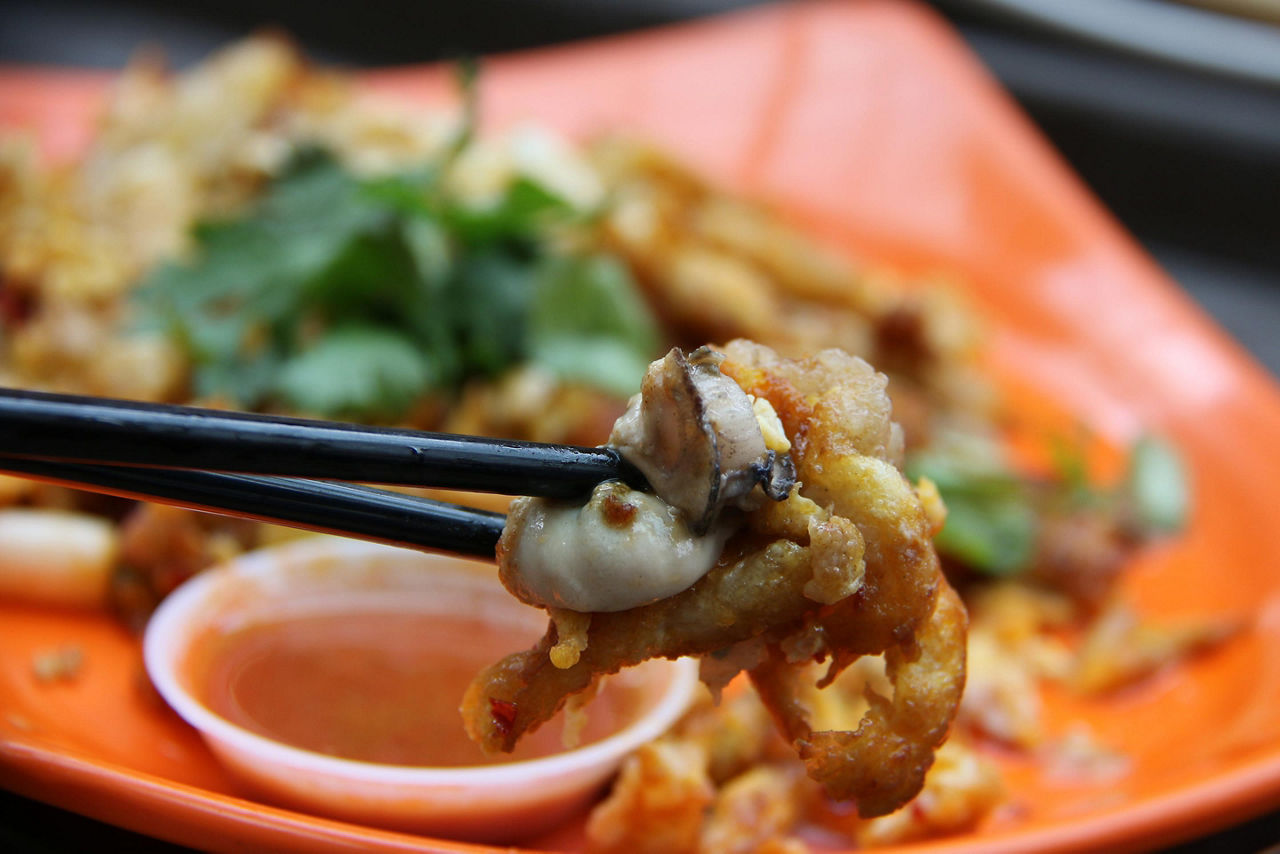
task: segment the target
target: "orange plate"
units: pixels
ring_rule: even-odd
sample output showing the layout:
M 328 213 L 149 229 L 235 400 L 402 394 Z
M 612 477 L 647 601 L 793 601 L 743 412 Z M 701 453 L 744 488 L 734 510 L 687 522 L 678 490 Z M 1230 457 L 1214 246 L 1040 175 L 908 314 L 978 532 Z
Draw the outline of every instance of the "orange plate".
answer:
M 1007 762 L 1015 805 L 974 833 L 919 846 L 929 850 L 1000 852 L 1152 847 L 1229 824 L 1280 804 L 1280 546 L 1272 510 L 1280 498 L 1280 394 L 1261 369 L 1195 308 L 1094 200 L 942 21 L 920 6 L 902 2 L 821 2 L 778 6 L 655 32 L 494 59 L 483 76 L 483 102 L 495 127 L 530 118 L 579 135 L 622 129 L 648 135 L 731 187 L 771 200 L 849 251 L 914 272 L 956 270 L 991 323 L 990 361 L 1017 405 L 1034 421 L 1047 424 L 1063 407 L 1103 438 L 1122 443 L 1151 428 L 1175 439 L 1189 460 L 1195 482 L 1194 516 L 1188 535 L 1139 559 L 1126 578 L 1127 592 L 1151 616 L 1245 615 L 1251 630 L 1224 649 L 1119 697 L 1090 704 L 1055 703 L 1051 725 L 1085 719 L 1101 741 L 1131 756 L 1132 770 L 1116 780 L 1058 781 L 1025 763 Z M 65 616 L 7 605 L 0 617 L 0 786 L 139 831 L 205 849 L 478 850 L 468 846 L 375 830 L 277 809 L 242 797 L 191 731 L 139 690 L 138 644 L 105 618 Z M 65 157 L 83 144 L 105 78 L 97 73 L 0 69 L 0 124 L 33 126 L 50 156 Z M 370 89 L 431 104 L 449 101 L 450 76 L 437 67 L 370 72 L 362 78 Z M 38 685 L 29 671 L 32 653 L 71 641 L 87 650 L 83 677 L 72 684 Z

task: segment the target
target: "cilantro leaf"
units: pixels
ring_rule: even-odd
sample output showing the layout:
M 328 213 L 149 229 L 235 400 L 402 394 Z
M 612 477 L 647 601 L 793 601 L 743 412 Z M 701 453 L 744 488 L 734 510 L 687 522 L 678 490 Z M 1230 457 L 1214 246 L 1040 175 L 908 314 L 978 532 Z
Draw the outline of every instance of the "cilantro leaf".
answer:
M 908 462 L 907 473 L 914 480 L 924 476 L 935 483 L 947 508 L 947 520 L 934 541 L 939 551 L 977 570 L 993 575 L 1010 575 L 1025 569 L 1033 558 L 1039 527 L 1036 511 L 1032 503 L 1029 486 L 1014 473 L 993 461 L 970 461 L 928 452 L 913 455 Z
M 467 246 L 480 246 L 505 243 L 509 247 L 527 249 L 549 222 L 566 219 L 572 214 L 572 207 L 558 195 L 527 177 L 518 175 L 495 202 L 485 205 L 449 204 L 442 207 L 441 214 L 442 220 L 458 240 Z
M 1124 493 L 1129 499 L 1140 526 L 1145 532 L 1159 534 L 1176 532 L 1184 527 L 1190 511 L 1190 492 L 1185 465 L 1173 446 L 1153 436 L 1145 436 L 1136 442 L 1131 452 L 1126 480 L 1123 487 Z
M 309 348 L 295 355 L 281 364 L 274 389 L 284 401 L 297 410 L 333 417 L 356 414 L 389 417 L 403 413 L 436 379 L 435 368 L 410 340 L 394 331 L 370 326 L 350 326 L 334 329 Z
M 529 315 L 529 358 L 563 379 L 580 381 L 624 397 L 638 391 L 640 382 L 658 344 L 656 321 L 636 292 L 628 271 L 615 259 L 602 255 L 558 260 L 546 267 L 534 296 Z
M 316 414 L 381 419 L 402 416 L 422 394 L 454 392 L 469 376 L 495 376 L 530 358 L 560 375 L 622 394 L 635 389 L 657 341 L 653 323 L 620 264 L 603 258 L 573 259 L 554 249 L 553 230 L 580 217 L 562 198 L 528 177 L 514 178 L 493 203 L 479 206 L 452 199 L 440 178 L 457 152 L 451 149 L 440 160 L 374 179 L 359 179 L 326 151 L 303 148 L 240 218 L 199 223 L 193 230 L 196 252 L 190 261 L 160 265 L 135 292 L 148 325 L 168 331 L 187 351 L 193 366 L 192 387 L 201 396 L 218 395 L 245 409 L 281 405 Z
M 1035 511 L 1025 503 L 986 496 L 953 494 L 949 499 L 944 497 L 948 510 L 947 520 L 934 541 L 940 551 L 991 575 L 1004 576 L 1014 574 L 1028 567 L 1033 556 L 1038 525 Z
M 327 154 L 308 150 L 299 152 L 250 212 L 240 219 L 198 224 L 193 233 L 199 252 L 193 263 L 167 263 L 158 268 L 140 286 L 136 296 L 149 324 L 166 330 L 187 348 L 195 369 L 194 383 L 199 394 L 223 394 L 241 406 L 260 405 L 269 383 L 263 379 L 282 358 L 307 309 L 307 295 L 319 283 L 348 273 L 354 266 L 343 261 L 354 241 L 386 227 L 384 211 L 360 201 L 359 184 Z
M 522 360 L 526 351 L 525 321 L 537 271 L 527 262 L 496 249 L 470 253 L 458 261 L 446 297 L 453 315 L 460 357 L 468 373 L 491 376 Z
M 1175 532 L 1185 525 L 1190 501 L 1186 470 L 1174 447 L 1149 435 L 1131 447 L 1126 477 L 1121 483 L 1102 487 L 1090 483 L 1080 449 L 1061 442 L 1055 446 L 1056 470 L 1052 476 L 1040 479 L 1018 474 L 997 459 L 936 451 L 915 452 L 907 461 L 907 473 L 911 478 L 928 477 L 937 487 L 948 510 L 946 523 L 934 541 L 940 553 L 986 574 L 1007 575 L 1027 569 L 1032 563 L 1042 515 L 1103 514 L 1137 539 Z

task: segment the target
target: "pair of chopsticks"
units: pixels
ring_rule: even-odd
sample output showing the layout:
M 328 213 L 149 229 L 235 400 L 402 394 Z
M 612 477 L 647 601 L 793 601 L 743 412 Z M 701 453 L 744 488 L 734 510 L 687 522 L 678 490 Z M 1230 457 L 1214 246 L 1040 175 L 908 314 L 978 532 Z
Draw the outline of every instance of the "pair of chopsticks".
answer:
M 494 439 L 78 396 L 0 389 L 0 472 L 136 499 L 153 501 L 416 548 L 492 557 L 506 517 L 500 514 L 346 482 L 373 483 L 564 498 L 582 496 L 603 480 L 620 479 L 641 487 L 645 479 L 613 450 Z

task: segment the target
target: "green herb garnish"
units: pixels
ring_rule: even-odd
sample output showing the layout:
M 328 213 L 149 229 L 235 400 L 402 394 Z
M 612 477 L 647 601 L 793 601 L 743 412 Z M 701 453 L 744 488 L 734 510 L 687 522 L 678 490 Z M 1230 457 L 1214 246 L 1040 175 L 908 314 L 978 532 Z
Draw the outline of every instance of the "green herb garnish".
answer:
M 516 178 L 493 204 L 475 208 L 450 197 L 439 178 L 443 163 L 371 181 L 357 178 L 325 150 L 301 149 L 251 209 L 237 219 L 197 224 L 191 263 L 167 263 L 151 273 L 138 291 L 140 307 L 150 323 L 166 330 L 184 345 L 192 361 L 194 390 L 198 396 L 221 396 L 246 409 L 279 406 L 323 416 L 388 419 L 401 415 L 426 393 L 453 391 L 470 376 L 495 376 L 522 362 L 534 362 L 560 377 L 622 395 L 634 391 L 657 345 L 656 326 L 621 263 L 604 255 L 571 256 L 553 249 L 549 232 L 583 217 L 559 196 L 528 178 Z
M 925 452 L 913 456 L 908 462 L 907 473 L 914 480 L 925 477 L 934 482 L 942 496 L 948 512 L 946 523 L 935 539 L 938 550 L 974 569 L 993 575 L 1011 575 L 1026 569 L 1033 556 L 1038 530 L 1037 514 L 1029 499 L 1028 484 L 1014 473 L 991 461 L 970 461 L 952 456 Z
M 1153 436 L 1145 436 L 1136 443 L 1131 453 L 1127 475 L 1123 488 L 1130 501 L 1137 523 L 1143 530 L 1158 534 L 1171 533 L 1183 528 L 1189 515 L 1190 493 L 1188 477 L 1185 466 L 1173 445 Z
M 1037 540 L 1045 517 L 1099 513 L 1135 542 L 1178 531 L 1185 523 L 1190 496 L 1184 468 L 1173 446 L 1153 437 L 1145 437 L 1132 446 L 1126 478 L 1118 485 L 1102 486 L 1088 482 L 1086 466 L 1077 446 L 1057 442 L 1054 447 L 1055 472 L 1044 478 L 1018 472 L 990 454 L 959 450 L 918 452 L 908 459 L 906 471 L 913 480 L 924 476 L 935 483 L 948 510 L 947 521 L 934 541 L 940 553 L 981 573 L 1003 577 L 1030 569 L 1036 556 Z

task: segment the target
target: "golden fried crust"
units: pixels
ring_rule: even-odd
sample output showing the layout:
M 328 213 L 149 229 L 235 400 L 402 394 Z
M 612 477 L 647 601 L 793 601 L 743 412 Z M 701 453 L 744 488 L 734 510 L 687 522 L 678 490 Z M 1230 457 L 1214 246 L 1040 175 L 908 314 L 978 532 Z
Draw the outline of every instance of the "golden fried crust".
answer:
M 751 671 L 752 681 L 780 727 L 794 741 L 811 777 L 821 783 L 829 796 L 837 800 L 856 800 L 859 814 L 865 818 L 889 814 L 918 794 L 937 748 L 944 739 L 957 708 L 964 685 L 965 633 L 968 619 L 957 594 L 945 583 L 939 592 L 931 619 L 909 645 L 891 647 L 886 653 L 887 674 L 894 688 L 892 700 L 868 691 L 869 709 L 855 731 L 811 731 L 797 681 L 800 671 L 777 655 Z
M 707 775 L 705 756 L 695 743 L 660 741 L 644 745 L 625 761 L 611 796 L 593 812 L 587 826 L 588 847 L 592 854 L 695 854 L 699 849 L 699 840 L 705 812 L 714 800 L 714 789 Z
M 898 470 L 902 447 L 901 433 L 891 420 L 884 378 L 863 361 L 833 350 L 802 360 L 785 360 L 761 346 L 737 340 L 726 346 L 722 370 L 750 394 L 769 401 L 787 430 L 800 485 L 786 500 L 752 511 L 711 572 L 681 594 L 624 612 L 591 614 L 585 646 L 576 665 L 558 670 L 548 656 L 557 641 L 555 624 L 533 650 L 515 654 L 481 673 L 468 689 L 462 708 L 469 734 L 486 750 L 510 750 L 523 733 L 550 719 L 569 696 L 588 687 L 597 677 L 654 657 L 724 655 L 731 647 L 748 641 L 763 645 L 764 657 L 744 664 L 778 725 L 804 759 L 809 774 L 838 799 L 856 799 L 862 816 L 882 815 L 902 805 L 915 795 L 957 708 L 964 679 L 965 612 L 944 580 L 932 544 L 932 523 L 914 490 Z M 855 732 L 812 731 L 800 681 L 809 661 L 830 661 L 823 685 L 859 656 L 885 653 L 894 699 L 870 696 L 871 708 Z
M 798 628 L 804 616 L 819 606 L 802 593 L 812 574 L 807 547 L 781 539 L 733 560 L 723 561 L 695 585 L 682 593 L 630 611 L 592 615 L 586 647 L 573 667 L 557 669 L 548 656 L 557 639 L 554 624 L 534 648 L 508 657 L 480 673 L 465 693 L 461 709 L 468 734 L 486 751 L 510 751 L 522 735 L 550 719 L 573 693 L 585 689 L 597 675 L 611 673 L 653 657 L 676 658 L 719 650 L 759 635 L 774 624 Z M 725 554 L 732 554 L 732 541 Z
M 789 844 L 781 839 L 800 819 L 804 803 L 801 791 L 810 785 L 797 766 L 777 766 L 761 765 L 743 773 L 727 783 L 719 792 L 702 830 L 699 850 L 703 852 L 723 852 L 727 854 L 758 854 L 768 845 L 774 845 L 778 851 L 808 851 L 795 840 Z

